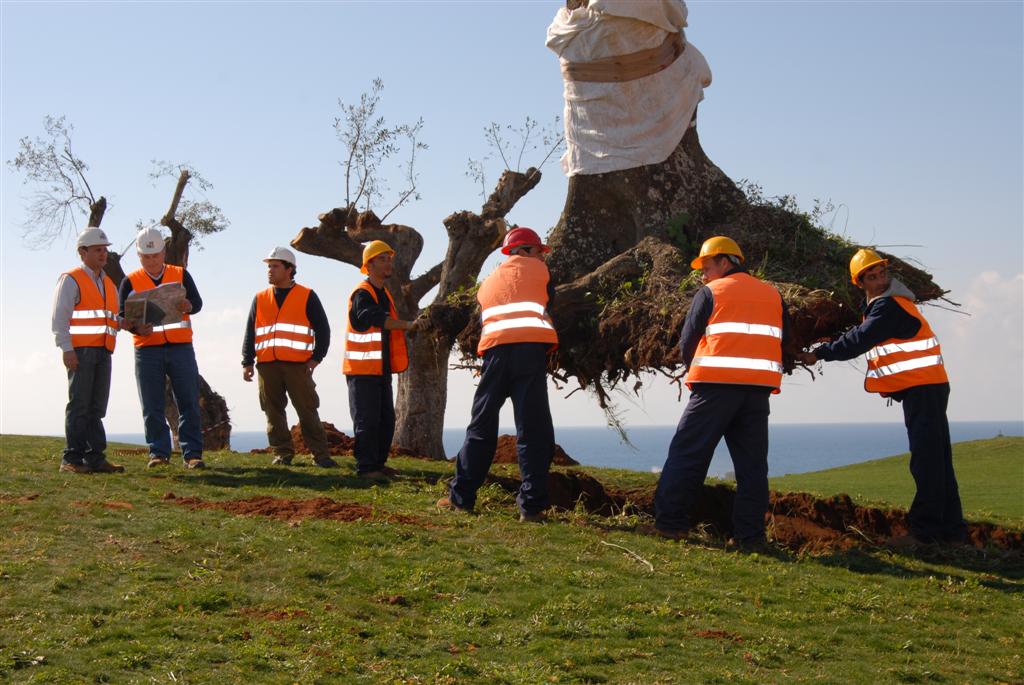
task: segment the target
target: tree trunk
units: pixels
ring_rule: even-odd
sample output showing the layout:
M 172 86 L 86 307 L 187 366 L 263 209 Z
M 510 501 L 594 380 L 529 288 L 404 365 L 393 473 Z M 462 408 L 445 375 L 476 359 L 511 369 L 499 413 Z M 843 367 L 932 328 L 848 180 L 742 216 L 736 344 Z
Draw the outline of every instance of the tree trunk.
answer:
M 409 339 L 410 363 L 409 369 L 399 376 L 396 404 L 396 429 L 393 444 L 410 450 L 417 454 L 438 459 L 447 458 L 443 442 L 443 429 L 447 395 L 447 379 L 449 358 L 451 346 L 425 331 Z
M 505 171 L 479 214 L 467 211 L 454 213 L 443 220 L 450 240 L 445 260 L 413 280 L 410 275 L 424 243 L 420 234 L 411 227 L 393 224 L 383 225 L 372 212 L 357 213 L 353 207 L 333 209 L 320 215 L 320 226 L 301 229 L 290 245 L 304 253 L 328 257 L 359 267 L 361 263 L 362 243 L 374 239 L 384 240 L 396 250 L 393 274 L 386 284 L 393 296 L 400 318 L 407 320 L 415 318 L 419 312 L 419 302 L 428 291 L 438 285 L 438 292 L 428 310 L 428 318 L 432 325 L 409 340 L 410 369 L 399 375 L 396 402 L 396 429 L 393 445 L 423 456 L 444 460 L 443 430 L 449 355 L 456 336 L 469 320 L 470 307 L 451 308 L 448 300 L 474 287 L 484 261 L 500 244 L 506 230 L 504 218 L 514 205 L 540 181 L 541 173 L 532 167 L 525 173 Z

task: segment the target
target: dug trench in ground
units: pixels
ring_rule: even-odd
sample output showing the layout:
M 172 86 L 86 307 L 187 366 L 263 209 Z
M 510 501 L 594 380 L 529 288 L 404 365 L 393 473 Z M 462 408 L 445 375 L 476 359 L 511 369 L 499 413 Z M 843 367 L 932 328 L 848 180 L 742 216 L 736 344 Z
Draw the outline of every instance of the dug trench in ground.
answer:
M 886 510 L 856 505 L 847 494 L 822 499 L 806 493 L 772 493 L 767 521 L 773 541 L 787 549 L 806 552 L 826 552 L 882 544 L 890 538 L 907 534 L 906 512 L 898 509 Z M 551 505 L 557 510 L 570 511 L 582 506 L 588 513 L 608 517 L 626 512 L 654 516 L 654 486 L 631 489 L 606 488 L 599 480 L 581 471 L 555 469 L 550 472 L 548 482 Z M 308 518 L 322 518 L 345 521 L 379 518 L 395 522 L 423 525 L 419 519 L 401 520 L 361 505 L 339 503 L 326 498 L 311 500 L 289 500 L 266 498 L 221 502 L 209 502 L 171 496 L 165 498 L 184 507 L 221 509 L 236 514 L 270 516 L 292 522 Z M 704 484 L 693 518 L 711 534 L 724 539 L 731 537 L 734 489 L 724 484 Z M 1014 552 L 1024 552 L 1024 533 L 985 523 L 969 523 L 970 543 L 979 548 L 992 547 Z M 332 456 L 350 456 L 354 440 L 325 421 Z M 502 435 L 499 440 L 494 463 L 516 463 L 516 444 L 514 436 Z M 518 478 L 491 474 L 486 481 L 510 493 L 518 492 L 520 482 Z M 565 466 L 578 464 L 557 445 L 554 464 Z M 306 452 L 297 424 L 291 430 L 297 453 Z M 397 448 L 391 456 L 415 456 Z M 267 454 L 268 449 L 253 451 Z

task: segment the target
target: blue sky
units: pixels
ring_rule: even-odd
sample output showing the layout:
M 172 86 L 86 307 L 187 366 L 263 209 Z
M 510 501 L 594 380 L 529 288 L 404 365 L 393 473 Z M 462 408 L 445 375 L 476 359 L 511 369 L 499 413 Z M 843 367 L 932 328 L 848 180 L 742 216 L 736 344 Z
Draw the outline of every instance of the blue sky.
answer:
M 19 137 L 40 135 L 45 114 L 65 115 L 74 123 L 76 152 L 90 164 L 90 183 L 113 203 L 103 224 L 119 249 L 130 242 L 136 221 L 160 217 L 170 199 L 170 181 L 154 188 L 147 177 L 152 158 L 192 163 L 215 185 L 207 197 L 221 206 L 233 225 L 194 254 L 189 267 L 207 303 L 195 323 L 200 372 L 227 398 L 238 431 L 263 427 L 255 387 L 240 381 L 241 332 L 252 295 L 265 284 L 261 257 L 344 199 L 339 146 L 332 127 L 339 98 L 351 103 L 379 75 L 385 82 L 382 112 L 394 123 L 424 118 L 427 150 L 419 163 L 421 199 L 390 217 L 419 229 L 428 243 L 418 265 L 423 271 L 442 257 L 446 244 L 441 220 L 452 211 L 480 208 L 478 191 L 464 174 L 467 159 L 488 152 L 481 132 L 488 122 L 518 123 L 527 115 L 547 122 L 562 112 L 562 86 L 556 57 L 544 47 L 545 31 L 560 2 L 428 3 L 18 3 L 2 2 L 0 134 L 3 161 L 15 156 Z M 756 181 L 771 195 L 792 194 L 807 208 L 819 197 L 841 205 L 833 226 L 855 241 L 897 246 L 889 250 L 921 262 L 970 316 L 925 309 L 943 344 L 953 385 L 951 420 L 1020 419 L 1024 416 L 1024 124 L 1024 5 L 1019 2 L 812 3 L 690 2 L 688 39 L 706 55 L 715 78 L 700 109 L 699 130 L 706 153 L 732 178 Z M 28 250 L 21 239 L 26 189 L 8 167 L 0 173 L 0 253 L 2 306 L 0 432 L 60 434 L 67 386 L 49 330 L 50 301 L 58 274 L 76 263 L 71 241 L 57 241 L 47 250 Z M 783 394 L 773 400 L 773 420 L 784 422 L 902 421 L 899 411 L 861 390 L 862 364 L 831 364 L 814 383 L 804 373 L 786 380 Z M 300 280 L 318 291 L 337 329 L 358 274 L 351 267 L 300 254 Z M 114 384 L 107 424 L 111 433 L 142 431 L 128 336 L 122 336 L 115 358 Z M 556 163 L 549 163 L 541 184 L 511 213 L 511 220 L 546 231 L 558 221 L 567 184 Z M 683 406 L 663 380 L 651 379 L 643 396 L 621 404 L 633 425 L 675 423 Z M 324 419 L 350 430 L 338 344 L 317 373 Z M 593 399 L 552 389 L 552 406 L 557 425 L 604 425 Z M 459 427 L 468 419 L 473 380 L 453 373 L 446 426 Z M 128 271 L 138 265 L 131 249 L 123 262 Z

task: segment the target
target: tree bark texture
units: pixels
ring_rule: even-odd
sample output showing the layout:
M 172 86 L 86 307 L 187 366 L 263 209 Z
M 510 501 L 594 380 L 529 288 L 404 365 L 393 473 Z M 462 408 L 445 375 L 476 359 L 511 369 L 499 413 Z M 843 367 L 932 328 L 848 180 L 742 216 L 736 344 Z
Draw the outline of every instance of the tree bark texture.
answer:
M 393 296 L 400 317 L 406 321 L 419 315 L 419 302 L 428 291 L 438 285 L 438 292 L 427 312 L 430 326 L 409 338 L 410 369 L 399 375 L 396 399 L 396 429 L 393 446 L 438 459 L 446 458 L 442 439 L 445 409 L 449 354 L 456 335 L 469 320 L 468 308 L 458 308 L 453 313 L 448 306 L 449 299 L 472 290 L 485 260 L 500 244 L 507 229 L 504 218 L 514 205 L 540 181 L 540 172 L 532 168 L 525 173 L 506 171 L 479 213 L 464 211 L 452 214 L 443 220 L 449 240 L 445 259 L 414 279 L 410 275 L 423 247 L 423 237 L 412 227 L 393 224 L 384 225 L 372 212 L 359 213 L 352 207 L 335 209 L 320 215 L 320 226 L 301 229 L 290 245 L 305 253 L 327 257 L 360 267 L 363 243 L 376 239 L 385 241 L 396 250 L 393 274 L 386 284 Z

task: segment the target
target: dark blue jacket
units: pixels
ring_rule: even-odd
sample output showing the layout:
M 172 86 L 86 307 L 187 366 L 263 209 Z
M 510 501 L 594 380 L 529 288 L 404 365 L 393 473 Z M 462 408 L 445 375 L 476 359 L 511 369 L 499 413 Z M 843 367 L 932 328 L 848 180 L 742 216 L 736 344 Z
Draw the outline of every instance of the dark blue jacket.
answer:
M 812 351 L 819 359 L 825 361 L 841 361 L 856 358 L 888 339 L 909 339 L 917 335 L 921 325 L 920 321 L 908 313 L 897 303 L 892 295 L 907 296 L 910 300 L 914 296 L 903 284 L 893 280 L 893 284 L 886 293 L 866 304 L 863 322 L 832 342 L 823 344 Z

